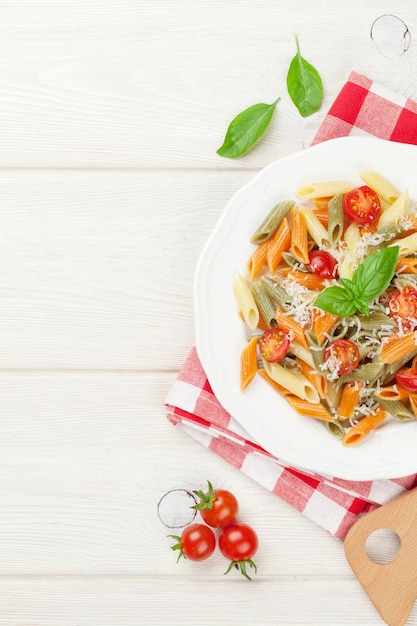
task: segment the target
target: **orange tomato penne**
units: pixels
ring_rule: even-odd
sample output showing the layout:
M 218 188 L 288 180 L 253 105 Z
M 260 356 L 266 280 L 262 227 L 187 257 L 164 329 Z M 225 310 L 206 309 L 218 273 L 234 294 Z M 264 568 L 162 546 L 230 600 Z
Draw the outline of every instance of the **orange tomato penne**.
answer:
M 396 272 L 407 274 L 417 274 L 417 258 L 399 257 L 396 268 Z
M 304 334 L 304 329 L 299 322 L 298 322 L 293 318 L 279 310 L 277 310 L 276 314 L 276 318 L 278 326 L 282 328 L 288 332 L 292 332 L 297 342 L 305 348 L 310 348 Z
M 330 201 L 332 198 L 332 196 L 328 197 L 313 198 L 313 203 L 315 207 L 314 212 L 317 216 L 317 211 L 321 211 L 326 212 L 327 216 L 328 214 L 328 205 Z
M 322 404 L 313 404 L 305 400 L 303 400 L 292 394 L 286 396 L 287 400 L 291 405 L 299 414 L 316 419 L 332 422 L 334 420 L 332 416 Z
M 242 392 L 248 386 L 253 379 L 257 371 L 257 347 L 258 337 L 253 337 L 247 344 L 244 348 L 241 353 L 241 367 L 240 371 L 241 375 L 240 377 L 241 387 Z
M 318 275 L 312 273 L 299 271 L 290 269 L 290 270 L 287 274 L 288 278 L 294 280 L 301 285 L 311 290 L 320 290 L 320 291 L 324 289 L 324 279 Z
M 300 262 L 305 264 L 309 264 L 308 238 L 307 223 L 304 215 L 298 210 L 295 207 L 291 212 L 291 243 L 290 250 L 294 257 Z
M 273 240 L 269 239 L 268 240 L 258 245 L 250 257 L 247 264 L 248 274 L 248 278 L 250 282 L 266 267 L 267 263 L 267 252 Z
M 411 394 L 409 395 L 410 405 L 413 412 L 417 419 L 417 394 Z
M 316 336 L 318 345 L 322 345 L 326 338 L 326 334 L 330 333 L 335 324 L 339 321 L 339 317 L 330 313 L 317 308 L 318 307 L 312 307 L 312 316 L 311 329 Z
M 409 393 L 404 389 L 396 384 L 388 385 L 381 388 L 379 392 L 374 395 L 382 399 L 396 401 L 401 401 L 405 400 L 409 397 Z
M 282 253 L 289 250 L 291 241 L 291 235 L 287 218 L 284 217 L 276 233 L 272 239 L 270 245 L 267 249 L 266 256 L 266 263 L 271 274 L 274 274 L 276 269 L 281 261 L 282 257 Z
M 325 208 L 320 208 L 314 209 L 314 214 L 322 225 L 326 228 L 328 227 L 328 211 L 327 207 Z
M 348 419 L 353 416 L 355 409 L 359 402 L 360 392 L 363 386 L 363 382 L 361 381 L 346 383 L 343 389 L 340 402 L 338 409 L 339 419 L 342 420 Z
M 412 331 L 400 337 L 398 334 L 392 335 L 386 342 L 382 344 L 380 356 L 380 362 L 388 364 L 392 364 L 408 355 L 417 348 L 416 337 L 416 332 Z
M 388 412 L 380 406 L 374 413 L 363 418 L 344 435 L 342 443 L 347 446 L 355 445 L 359 443 L 367 436 L 382 422 L 386 419 Z

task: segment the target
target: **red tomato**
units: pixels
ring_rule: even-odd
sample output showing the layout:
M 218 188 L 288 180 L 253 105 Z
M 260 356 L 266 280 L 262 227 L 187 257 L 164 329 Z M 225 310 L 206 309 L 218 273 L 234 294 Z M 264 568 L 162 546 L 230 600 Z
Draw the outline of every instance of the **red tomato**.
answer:
M 265 331 L 258 341 L 259 348 L 262 356 L 267 362 L 277 362 L 283 359 L 289 347 L 290 343 L 289 335 L 284 329 L 278 328 L 272 328 Z
M 413 393 L 417 393 L 417 372 L 410 368 L 403 368 L 398 371 L 395 378 L 398 385 L 407 391 Z
M 207 525 L 217 528 L 223 528 L 231 524 L 236 520 L 239 508 L 237 500 L 233 494 L 226 490 L 214 490 L 212 485 L 208 480 L 208 490 L 206 494 L 201 491 L 193 491 L 200 498 L 200 502 L 193 508 L 199 510 L 202 518 Z
M 389 315 L 394 318 L 401 318 L 403 327 L 407 328 L 408 327 L 415 326 L 417 318 L 417 291 L 414 287 L 406 286 L 402 290 L 391 297 L 388 302 Z
M 309 261 L 308 267 L 311 272 L 325 278 L 335 278 L 337 271 L 336 272 L 337 263 L 336 259 L 332 255 L 325 251 L 319 250 L 315 250 L 309 253 Z
M 360 224 L 369 224 L 377 219 L 381 211 L 380 201 L 377 194 L 368 186 L 362 186 L 349 192 L 345 195 L 343 200 L 344 206 L 344 211 L 346 215 L 350 220 Z
M 226 558 L 232 560 L 226 573 L 230 571 L 233 566 L 240 570 L 246 578 L 250 579 L 246 571 L 247 564 L 254 568 L 256 573 L 256 566 L 252 559 L 258 548 L 258 538 L 256 532 L 249 526 L 245 524 L 240 524 L 236 523 L 225 528 L 219 538 L 219 549 Z
M 333 342 L 325 349 L 324 356 L 324 362 L 333 357 L 339 361 L 337 375 L 345 375 L 353 371 L 358 365 L 360 361 L 360 355 L 358 347 L 351 340 L 341 339 Z
M 180 537 L 173 535 L 169 535 L 175 539 L 178 543 L 170 547 L 174 550 L 180 550 L 178 561 L 182 556 L 193 561 L 201 561 L 206 559 L 211 556 L 215 549 L 216 541 L 213 531 L 207 526 L 203 524 L 192 524 L 185 528 Z

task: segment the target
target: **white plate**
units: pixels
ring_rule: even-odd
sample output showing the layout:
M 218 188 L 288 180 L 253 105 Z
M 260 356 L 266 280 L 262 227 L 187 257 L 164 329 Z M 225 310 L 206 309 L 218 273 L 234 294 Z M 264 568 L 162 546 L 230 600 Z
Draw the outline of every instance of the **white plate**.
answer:
M 230 200 L 206 245 L 199 260 L 195 274 L 194 293 L 196 328 L 196 348 L 213 390 L 219 401 L 256 442 L 283 461 L 302 469 L 346 479 L 369 480 L 380 478 L 396 478 L 417 472 L 417 422 L 402 423 L 393 420 L 356 447 L 345 447 L 317 421 L 298 414 L 261 377 L 256 377 L 244 393 L 240 393 L 240 354 L 246 340 L 244 324 L 239 321 L 236 302 L 232 290 L 232 282 L 237 273 L 246 274 L 247 261 L 254 247 L 249 241 L 255 229 L 274 204 L 280 200 L 294 198 L 294 191 L 302 184 L 319 180 L 344 179 L 359 185 L 363 184 L 358 173 L 362 170 L 376 170 L 401 189 L 408 187 L 411 199 L 417 200 L 417 147 L 365 137 L 350 137 L 332 140 L 272 163 L 261 171 Z

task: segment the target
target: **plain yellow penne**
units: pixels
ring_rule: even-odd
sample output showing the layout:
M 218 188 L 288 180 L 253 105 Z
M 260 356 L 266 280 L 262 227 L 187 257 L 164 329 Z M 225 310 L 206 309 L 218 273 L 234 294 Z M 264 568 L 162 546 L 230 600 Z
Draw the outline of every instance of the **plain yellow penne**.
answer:
M 301 374 L 295 374 L 291 372 L 278 363 L 270 363 L 264 360 L 264 368 L 269 377 L 295 395 L 304 400 L 307 400 L 315 404 L 319 403 L 320 399 L 318 392 L 309 380 Z
M 378 220 L 378 229 L 382 228 L 390 224 L 394 224 L 398 223 L 399 219 L 407 213 L 409 202 L 409 194 L 408 190 L 404 190 L 393 203 L 392 205 L 382 212 Z
M 392 246 L 399 246 L 399 256 L 406 256 L 415 253 L 417 250 L 417 232 L 410 235 L 400 239 L 397 239 L 393 242 L 388 245 Z
M 355 188 L 355 185 L 348 181 L 338 180 L 333 181 L 323 181 L 315 182 L 302 186 L 297 189 L 296 194 L 299 198 L 311 199 L 327 197 L 332 197 L 338 194 L 343 194 Z
M 338 264 L 338 270 L 339 278 L 343 278 L 352 279 L 354 273 L 356 268 L 356 264 L 352 256 L 348 250 L 345 250 L 342 254 Z
M 361 171 L 360 176 L 365 184 L 372 188 L 376 192 L 379 197 L 390 204 L 391 204 L 397 199 L 401 192 L 393 185 L 383 176 L 377 172 L 366 170 L 368 171 Z
M 355 258 L 361 237 L 361 233 L 358 224 L 352 222 L 346 229 L 344 233 L 343 238 L 346 244 L 350 254 L 352 258 Z
M 257 328 L 259 321 L 259 311 L 257 307 L 251 291 L 245 279 L 240 274 L 235 277 L 233 284 L 233 291 L 243 317 L 248 326 L 253 330 Z
M 318 247 L 324 245 L 329 245 L 328 234 L 327 230 L 319 220 L 313 211 L 308 207 L 304 205 L 299 205 L 298 210 L 304 215 L 308 232 Z
M 313 368 L 308 364 L 302 360 L 298 360 L 299 366 L 300 364 L 302 374 L 312 383 L 317 390 L 321 398 L 325 399 L 327 394 L 328 382 L 326 378 L 320 374 Z

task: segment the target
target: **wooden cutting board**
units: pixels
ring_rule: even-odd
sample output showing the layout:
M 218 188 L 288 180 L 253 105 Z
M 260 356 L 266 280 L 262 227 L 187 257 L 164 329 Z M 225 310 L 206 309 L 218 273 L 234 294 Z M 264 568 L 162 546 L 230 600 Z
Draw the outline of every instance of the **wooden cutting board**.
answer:
M 353 525 L 345 538 L 344 547 L 347 560 L 354 573 L 383 619 L 390 626 L 404 626 L 407 622 L 417 597 L 417 488 L 366 515 Z M 376 563 L 369 558 L 366 551 L 366 543 L 371 534 L 380 529 L 388 529 L 395 532 L 399 536 L 401 543 L 400 550 L 393 560 L 384 564 Z

